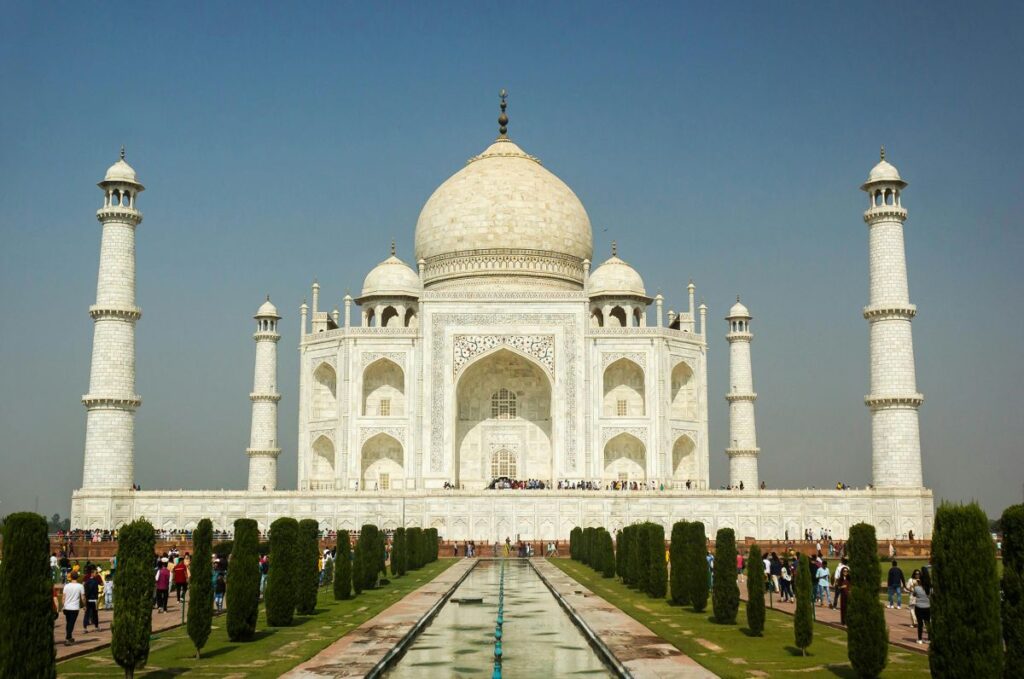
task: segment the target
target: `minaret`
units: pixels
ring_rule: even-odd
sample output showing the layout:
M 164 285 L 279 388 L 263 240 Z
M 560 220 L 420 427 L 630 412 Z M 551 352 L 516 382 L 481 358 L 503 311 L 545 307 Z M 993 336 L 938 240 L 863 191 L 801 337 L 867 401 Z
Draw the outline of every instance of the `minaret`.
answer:
M 754 406 L 756 394 L 753 390 L 751 354 L 752 334 L 750 330 L 751 315 L 737 295 L 737 302 L 731 308 L 728 316 L 729 330 L 726 337 L 730 345 L 730 390 L 725 397 L 730 405 L 730 445 L 726 450 L 730 463 L 730 486 L 737 487 L 742 483 L 745 490 L 757 489 L 759 483 L 758 466 L 759 449 L 757 445 Z
M 87 412 L 83 481 L 83 489 L 131 489 L 134 482 L 134 413 L 142 402 L 135 390 L 135 324 L 142 312 L 135 304 L 135 230 L 143 217 L 136 207 L 137 195 L 145 189 L 137 180 L 135 171 L 125 160 L 125 152 L 122 146 L 119 160 L 107 170 L 105 177 L 98 185 L 104 192 L 104 205 L 96 214 L 102 226 L 102 234 L 96 303 L 88 310 L 95 323 L 89 392 L 81 398 Z
M 277 326 L 280 318 L 268 295 L 254 317 L 257 322 L 257 330 L 253 336 L 256 343 L 254 385 L 250 398 L 252 406 L 250 445 L 246 452 L 249 458 L 249 491 L 272 491 L 276 489 L 277 475 L 277 458 L 281 452 L 277 435 L 277 405 L 282 396 L 277 392 L 276 374 L 277 362 L 276 348 L 280 337 Z
M 870 394 L 864 399 L 871 412 L 872 432 L 872 476 L 875 487 L 923 487 L 918 411 L 924 397 L 917 392 L 911 323 L 917 308 L 910 303 L 906 268 L 903 225 L 908 213 L 901 205 L 901 192 L 907 185 L 895 167 L 886 161 L 883 146 L 880 161 L 871 171 L 868 179 L 860 188 L 869 194 L 869 207 L 863 215 L 869 229 L 869 264 L 870 282 L 869 303 L 863 313 L 870 329 Z

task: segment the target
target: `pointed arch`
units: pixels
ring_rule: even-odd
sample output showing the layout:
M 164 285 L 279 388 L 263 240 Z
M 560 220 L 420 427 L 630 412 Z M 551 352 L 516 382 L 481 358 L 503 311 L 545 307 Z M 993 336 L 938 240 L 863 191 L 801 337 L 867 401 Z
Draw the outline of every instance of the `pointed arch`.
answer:
M 313 454 L 311 460 L 310 480 L 319 482 L 332 481 L 334 477 L 335 461 L 335 450 L 334 443 L 327 435 L 321 435 L 314 440 L 311 447 Z
M 313 373 L 313 392 L 311 402 L 311 413 L 312 419 L 329 419 L 337 416 L 337 378 L 335 370 L 328 362 L 322 362 L 315 369 Z
M 362 412 L 363 416 L 386 417 L 395 417 L 404 416 L 406 409 L 405 386 L 405 377 L 403 369 L 395 362 L 387 358 L 380 358 L 366 367 L 363 372 L 363 387 Z
M 602 413 L 603 417 L 643 417 L 645 413 L 645 377 L 643 369 L 635 362 L 627 358 L 620 358 L 612 363 L 605 369 L 603 379 L 604 392 Z
M 672 418 L 692 420 L 696 418 L 697 411 L 695 382 L 693 370 L 684 360 L 674 366 L 671 375 L 671 402 L 670 413 Z
M 378 433 L 367 440 L 363 445 L 361 451 L 361 487 L 368 489 L 387 490 L 404 488 L 404 452 L 402 444 L 395 438 L 385 433 Z
M 626 312 L 622 306 L 615 306 L 609 313 L 607 322 L 610 327 L 628 327 L 628 318 Z
M 604 327 L 604 319 L 603 314 L 600 308 L 596 307 L 592 309 L 591 314 L 590 323 L 591 327 Z
M 387 327 L 391 326 L 393 320 L 397 318 L 396 322 L 400 322 L 399 314 L 397 310 L 394 306 L 387 306 L 382 310 L 380 322 L 380 327 Z
M 698 475 L 696 455 L 696 445 L 694 441 L 689 435 L 683 434 L 675 441 L 672 451 L 672 465 L 671 472 L 673 480 L 684 483 L 688 480 L 697 481 Z
M 621 433 L 610 439 L 606 444 L 604 450 L 604 476 L 606 480 L 642 481 L 646 479 L 646 449 L 643 443 L 633 435 L 626 433 Z

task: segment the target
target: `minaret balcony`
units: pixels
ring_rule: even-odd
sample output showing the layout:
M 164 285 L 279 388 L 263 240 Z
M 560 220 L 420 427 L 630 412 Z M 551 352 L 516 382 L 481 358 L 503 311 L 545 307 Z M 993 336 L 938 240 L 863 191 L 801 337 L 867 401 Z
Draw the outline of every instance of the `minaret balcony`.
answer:
M 113 396 L 90 394 L 82 395 L 82 403 L 89 409 L 110 409 L 133 410 L 141 405 L 141 396 L 136 394 L 125 396 Z
M 725 451 L 729 457 L 756 457 L 760 451 L 760 447 L 754 447 L 752 448 L 727 448 Z
M 95 320 L 102 318 L 114 318 L 124 320 L 136 321 L 140 319 L 142 315 L 142 309 L 134 306 L 128 307 L 124 307 L 109 305 L 103 305 L 97 304 L 89 306 L 89 314 Z
M 878 304 L 864 307 L 863 313 L 863 317 L 869 321 L 890 320 L 909 320 L 915 318 L 917 311 L 917 307 L 912 304 Z
M 108 222 L 108 221 L 129 223 L 134 226 L 139 224 L 143 218 L 142 213 L 136 209 L 132 208 L 116 206 L 102 207 L 97 212 L 97 219 L 101 222 Z
M 260 331 L 253 334 L 253 337 L 255 341 L 267 340 L 276 342 L 280 340 L 280 334 L 276 332 L 272 331 Z
M 250 393 L 249 397 L 252 402 L 269 402 L 276 403 L 280 401 L 282 397 L 280 393 Z
M 745 341 L 749 342 L 752 341 L 753 333 L 748 331 L 738 331 L 736 332 L 727 332 L 726 337 L 727 341 Z
M 865 396 L 864 400 L 865 404 L 872 410 L 876 410 L 892 408 L 917 408 L 923 403 L 924 399 L 923 395 L 919 393 L 911 394 L 889 395 L 871 395 Z
M 900 206 L 892 205 L 873 206 L 865 211 L 863 218 L 866 223 L 870 224 L 874 222 L 895 219 L 903 222 L 907 219 L 908 213 L 906 209 Z
M 247 448 L 246 453 L 248 457 L 277 457 L 281 452 L 281 448 Z
M 727 393 L 725 399 L 730 403 L 744 401 L 752 402 L 756 400 L 758 394 L 754 393 Z

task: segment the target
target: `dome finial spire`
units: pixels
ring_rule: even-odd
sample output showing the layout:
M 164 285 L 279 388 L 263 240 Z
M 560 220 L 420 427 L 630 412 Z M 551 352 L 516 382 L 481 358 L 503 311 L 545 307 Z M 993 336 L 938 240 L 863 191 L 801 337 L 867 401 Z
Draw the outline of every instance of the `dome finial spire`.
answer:
M 395 239 L 393 236 L 391 240 L 390 252 L 391 256 L 395 256 L 396 254 L 396 244 Z
M 614 239 L 611 244 L 611 248 L 612 256 L 615 257 L 617 256 L 617 243 Z
M 736 302 L 739 303 L 740 301 L 740 296 L 738 293 L 736 297 Z
M 507 127 L 509 119 L 506 113 L 508 93 L 506 89 L 502 88 L 499 95 L 500 97 L 500 108 L 501 112 L 498 119 L 499 125 L 499 139 L 507 139 Z
M 126 152 L 125 146 L 122 144 L 120 148 L 120 158 L 122 161 L 125 160 Z
M 883 161 L 885 160 L 886 154 L 884 145 L 881 145 L 880 150 L 880 160 Z

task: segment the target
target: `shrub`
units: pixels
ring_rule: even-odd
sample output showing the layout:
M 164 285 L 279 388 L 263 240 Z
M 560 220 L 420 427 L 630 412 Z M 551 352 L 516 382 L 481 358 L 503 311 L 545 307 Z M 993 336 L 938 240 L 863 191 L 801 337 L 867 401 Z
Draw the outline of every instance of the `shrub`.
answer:
M 651 572 L 650 565 L 650 559 L 651 551 L 649 543 L 650 537 L 650 533 L 647 529 L 646 523 L 642 524 L 637 524 L 634 529 L 636 537 L 635 546 L 636 559 L 635 562 L 635 584 L 638 591 L 646 593 L 649 591 L 649 584 Z
M 667 568 L 665 556 L 665 550 L 664 527 L 660 524 L 651 522 L 647 524 L 649 559 L 648 567 L 649 571 L 647 593 L 651 598 L 664 599 L 667 593 Z
M 0 564 L 0 608 L 4 620 L 0 628 L 0 677 L 56 677 L 56 659 L 54 641 L 54 617 L 49 559 L 48 525 L 46 519 L 36 513 L 21 512 L 8 515 L 3 523 L 3 560 Z
M 882 604 L 878 597 L 878 591 L 881 574 L 878 555 L 878 548 L 874 527 L 864 522 L 850 527 L 848 544 L 850 588 L 847 612 L 848 644 L 848 654 L 852 667 L 859 677 L 870 679 L 879 676 L 886 665 L 889 642 Z
M 811 644 L 813 640 L 814 613 L 813 608 L 813 578 L 807 556 L 800 553 L 795 580 L 795 589 L 796 603 L 794 619 L 794 637 L 795 645 L 806 655 L 806 650 Z M 748 569 L 748 581 L 754 571 L 761 571 L 763 576 L 763 567 L 750 558 Z M 762 585 L 762 605 L 763 603 L 763 583 Z
M 642 561 L 641 554 L 643 550 L 640 531 L 638 523 L 629 527 L 629 543 L 630 549 L 627 562 L 627 570 L 629 574 L 629 586 L 633 588 L 638 589 L 642 587 L 641 578 L 641 565 Z
M 118 536 L 118 565 L 115 575 L 114 604 L 117 614 L 113 617 L 111 650 L 114 659 L 124 670 L 126 678 L 133 677 L 136 669 L 144 667 L 148 659 L 152 622 L 152 612 L 154 592 L 154 577 L 152 565 L 155 545 L 154 528 L 146 519 L 139 519 L 120 528 Z
M 230 561 L 230 574 L 226 582 L 227 616 L 227 631 L 230 641 L 250 641 L 255 633 L 259 604 L 260 571 L 258 549 L 258 526 L 256 521 L 251 519 L 239 519 L 234 522 L 234 538 Z M 115 599 L 117 590 L 115 586 Z
M 190 567 L 188 594 L 187 632 L 196 650 L 196 659 L 200 658 L 201 649 L 205 646 L 211 633 L 213 605 L 212 560 L 212 521 L 204 518 L 199 522 L 192 535 L 193 551 Z
M 749 552 L 747 574 L 747 600 L 746 615 L 748 627 L 753 635 L 760 637 L 763 633 L 766 612 L 764 600 L 765 596 L 766 585 L 761 553 L 758 544 L 753 544 Z
M 274 627 L 286 627 L 292 624 L 297 603 L 297 584 L 302 561 L 300 550 L 299 530 L 298 521 L 289 517 L 282 517 L 272 522 L 270 530 L 270 566 L 264 594 L 267 624 Z
M 352 598 L 352 562 L 350 538 L 348 530 L 341 530 L 338 534 L 338 538 L 335 559 L 336 564 L 333 590 L 335 600 L 346 600 Z
M 428 537 L 428 546 L 429 544 L 428 553 L 429 557 L 428 561 L 431 562 L 437 561 L 439 554 L 439 539 L 438 530 L 435 528 L 430 528 L 426 530 Z
M 625 531 L 621 529 L 616 533 L 615 542 L 615 571 L 625 584 L 625 559 L 628 552 L 628 548 L 625 543 Z
M 391 556 L 391 571 L 393 576 L 398 577 L 404 575 L 407 569 L 407 559 L 406 532 L 404 527 L 400 527 L 395 530 L 393 541 Z
M 616 561 L 612 536 L 608 531 L 604 530 L 602 533 L 602 549 L 604 556 L 602 574 L 604 578 L 615 578 Z
M 706 608 L 708 597 L 708 581 L 707 542 L 704 524 L 698 520 L 689 524 L 689 537 L 686 558 L 689 566 L 686 570 L 689 587 L 690 601 L 694 612 L 703 612 Z
M 298 524 L 298 530 L 299 544 L 296 562 L 295 579 L 297 607 L 297 612 L 304 615 L 310 615 L 315 613 L 316 609 L 319 584 L 319 570 L 318 566 L 320 557 L 319 540 L 319 523 L 313 519 L 303 519 Z
M 356 546 L 353 573 L 353 583 L 358 594 L 365 590 L 372 589 L 376 586 L 381 562 L 383 556 L 378 553 L 379 543 L 377 526 L 365 523 L 362 527 Z
M 1000 520 L 1002 533 L 1003 577 L 1002 629 L 1006 648 L 1004 667 L 1004 678 L 1009 679 L 1016 668 L 1024 667 L 1024 578 L 1024 505 L 1018 504 L 1005 509 Z
M 729 528 L 721 528 L 716 535 L 716 549 L 713 586 L 713 609 L 715 620 L 722 624 L 735 624 L 738 612 L 739 602 L 739 592 L 736 567 L 737 555 L 735 536 L 733 529 Z
M 978 679 L 1001 676 L 1003 656 L 999 593 L 993 541 L 990 536 L 987 517 L 977 504 L 959 505 L 943 503 L 936 512 L 932 545 L 931 643 L 929 658 L 932 675 L 940 679 L 966 677 Z
M 685 560 L 687 528 L 689 521 L 679 521 L 674 524 L 672 529 L 670 545 L 671 579 L 671 595 L 673 603 L 680 605 L 689 604 L 689 593 L 687 585 Z
M 407 562 L 407 566 L 408 570 L 415 570 L 421 568 L 424 564 L 422 560 L 422 529 L 418 527 L 412 527 L 407 529 L 406 534 L 407 549 L 408 553 Z

